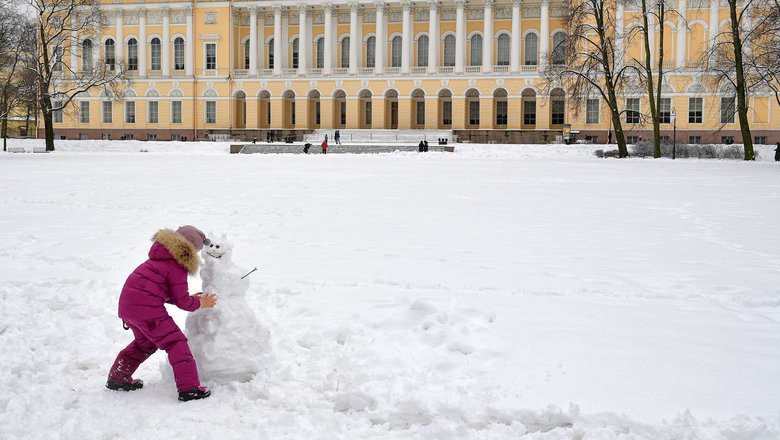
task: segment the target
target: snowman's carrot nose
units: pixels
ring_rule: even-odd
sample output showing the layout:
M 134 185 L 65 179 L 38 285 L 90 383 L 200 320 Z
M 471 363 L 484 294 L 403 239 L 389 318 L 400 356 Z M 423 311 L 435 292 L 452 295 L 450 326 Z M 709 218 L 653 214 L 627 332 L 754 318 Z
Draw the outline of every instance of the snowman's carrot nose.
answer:
M 240 278 L 242 279 L 246 278 L 248 276 L 252 273 L 256 271 L 258 269 L 256 266 L 255 268 Z

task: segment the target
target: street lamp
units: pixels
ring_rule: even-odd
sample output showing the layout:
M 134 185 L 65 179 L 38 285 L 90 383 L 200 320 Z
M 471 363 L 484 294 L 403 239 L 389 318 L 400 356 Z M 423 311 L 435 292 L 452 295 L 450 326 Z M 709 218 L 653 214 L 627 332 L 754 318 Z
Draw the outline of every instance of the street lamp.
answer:
M 674 161 L 676 154 L 676 112 L 674 107 L 672 107 L 671 110 L 671 121 L 673 124 L 673 143 L 672 158 Z

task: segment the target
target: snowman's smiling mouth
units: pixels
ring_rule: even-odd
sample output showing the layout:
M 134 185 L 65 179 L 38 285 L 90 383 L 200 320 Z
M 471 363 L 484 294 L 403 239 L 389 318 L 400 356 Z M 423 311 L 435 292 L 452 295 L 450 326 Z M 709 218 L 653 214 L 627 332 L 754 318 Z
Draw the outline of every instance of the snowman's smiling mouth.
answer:
M 224 254 L 222 253 L 216 253 L 208 252 L 207 250 L 206 254 L 210 256 L 217 259 L 221 259 Z

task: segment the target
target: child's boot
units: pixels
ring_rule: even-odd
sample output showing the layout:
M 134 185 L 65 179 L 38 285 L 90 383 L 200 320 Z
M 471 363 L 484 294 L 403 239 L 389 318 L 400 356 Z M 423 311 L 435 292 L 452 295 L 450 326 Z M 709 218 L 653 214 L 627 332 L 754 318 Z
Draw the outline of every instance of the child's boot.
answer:
M 138 379 L 132 380 L 129 382 L 117 382 L 109 379 L 106 384 L 106 388 L 113 390 L 126 391 L 130 391 L 140 389 L 143 387 L 143 381 Z
M 203 399 L 209 397 L 211 393 L 207 387 L 200 386 L 191 390 L 183 392 L 179 392 L 178 396 L 178 400 L 183 401 L 188 401 L 192 400 Z

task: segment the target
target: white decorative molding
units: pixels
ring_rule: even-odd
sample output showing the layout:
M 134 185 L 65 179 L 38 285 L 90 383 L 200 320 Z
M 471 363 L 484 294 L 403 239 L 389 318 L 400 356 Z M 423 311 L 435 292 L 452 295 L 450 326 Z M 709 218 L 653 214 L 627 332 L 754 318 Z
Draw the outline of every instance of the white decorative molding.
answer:
M 216 24 L 217 22 L 217 13 L 212 11 L 205 13 L 204 20 L 205 24 Z
M 162 11 L 156 10 L 158 11 L 150 11 L 147 16 L 147 23 L 150 25 L 158 25 L 162 24 Z
M 338 88 L 343 88 L 344 82 L 343 80 L 338 80 L 336 81 L 335 82 L 335 87 Z
M 539 4 L 533 4 L 531 5 L 526 5 L 523 7 L 522 14 L 523 18 L 541 18 L 541 8 Z
M 362 80 L 361 81 L 361 88 L 368 88 L 369 84 L 369 81 L 364 79 Z

